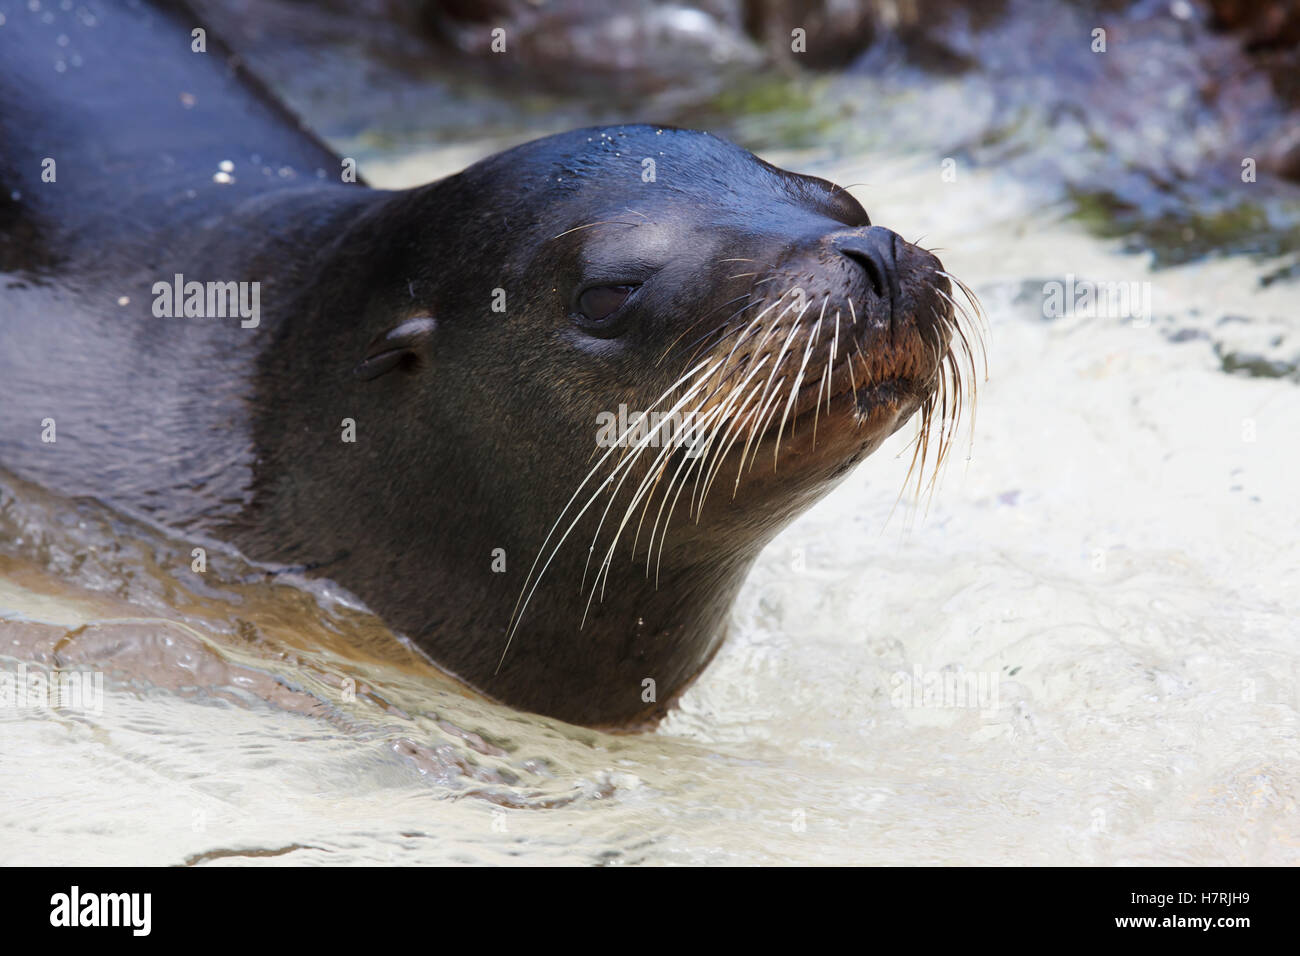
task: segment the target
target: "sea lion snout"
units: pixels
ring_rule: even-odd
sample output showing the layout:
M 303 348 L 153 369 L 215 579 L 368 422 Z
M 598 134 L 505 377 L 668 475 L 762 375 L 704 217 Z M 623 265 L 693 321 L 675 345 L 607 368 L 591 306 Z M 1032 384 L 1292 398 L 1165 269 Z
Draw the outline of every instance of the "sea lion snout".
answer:
M 800 223 L 795 219 L 784 234 L 777 227 L 767 241 L 782 250 L 771 267 L 748 273 L 739 300 L 736 287 L 727 287 L 724 302 L 744 304 L 714 333 L 715 389 L 704 401 L 704 408 L 744 404 L 744 395 L 732 395 L 732 386 L 767 393 L 771 408 L 781 408 L 770 424 L 779 431 L 784 419 L 834 417 L 835 399 L 842 396 L 843 422 L 857 433 L 876 407 L 886 407 L 900 421 L 927 401 L 937 387 L 941 364 L 950 360 L 956 320 L 951 283 L 938 258 L 889 229 L 867 224 L 825 227 L 825 222 Z M 766 252 L 758 248 L 749 261 L 762 262 Z

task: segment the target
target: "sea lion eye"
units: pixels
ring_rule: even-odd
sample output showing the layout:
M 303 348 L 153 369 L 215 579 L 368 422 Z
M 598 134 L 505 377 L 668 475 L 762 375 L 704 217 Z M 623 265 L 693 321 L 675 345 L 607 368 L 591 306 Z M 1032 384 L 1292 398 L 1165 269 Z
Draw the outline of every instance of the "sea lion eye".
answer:
M 599 321 L 608 317 L 624 303 L 635 287 L 631 285 L 616 285 L 590 288 L 583 292 L 579 299 L 579 312 L 590 321 Z
M 590 332 L 608 335 L 614 333 L 612 318 L 638 286 L 629 284 L 597 286 L 584 290 L 578 298 L 577 307 L 577 317 L 581 325 Z

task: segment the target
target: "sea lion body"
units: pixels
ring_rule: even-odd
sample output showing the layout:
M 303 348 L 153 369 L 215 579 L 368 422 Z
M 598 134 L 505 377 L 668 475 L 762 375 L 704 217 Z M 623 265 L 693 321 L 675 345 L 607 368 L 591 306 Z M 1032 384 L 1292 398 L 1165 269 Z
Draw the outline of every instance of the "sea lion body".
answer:
M 392 193 L 337 181 L 341 162 L 218 52 L 191 54 L 185 13 L 95 7 L 94 27 L 61 10 L 51 22 L 20 8 L 1 27 L 0 145 L 0 464 L 65 493 L 91 494 L 176 527 L 224 537 L 258 559 L 311 568 L 348 586 L 448 670 L 498 700 L 586 725 L 634 726 L 656 718 L 715 654 L 735 595 L 763 545 L 921 407 L 929 415 L 954 336 L 951 290 L 935 257 L 870 224 L 858 202 L 827 182 L 782 171 L 708 134 L 645 125 L 582 130 L 528 143 L 425 187 Z M 686 442 L 636 432 L 602 443 L 619 408 L 684 416 Z M 257 315 L 186 312 L 190 283 L 236 283 Z M 63 50 L 79 50 L 80 66 L 54 70 Z M 44 158 L 57 160 L 57 180 L 41 182 Z

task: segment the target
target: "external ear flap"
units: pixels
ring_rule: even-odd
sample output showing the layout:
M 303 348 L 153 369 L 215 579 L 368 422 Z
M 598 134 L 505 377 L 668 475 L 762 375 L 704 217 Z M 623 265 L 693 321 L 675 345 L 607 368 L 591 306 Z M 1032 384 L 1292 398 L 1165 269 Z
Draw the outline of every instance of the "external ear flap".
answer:
M 363 380 L 372 380 L 392 370 L 410 356 L 418 355 L 427 345 L 437 327 L 436 320 L 427 315 L 410 318 L 379 335 L 369 344 L 365 358 L 354 367 L 353 375 Z

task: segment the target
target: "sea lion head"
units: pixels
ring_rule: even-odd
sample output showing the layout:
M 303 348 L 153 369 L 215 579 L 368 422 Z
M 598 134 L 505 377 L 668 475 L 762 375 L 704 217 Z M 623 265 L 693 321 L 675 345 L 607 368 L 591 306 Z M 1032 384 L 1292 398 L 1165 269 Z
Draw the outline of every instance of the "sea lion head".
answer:
M 934 425 L 942 455 L 974 372 L 957 284 L 934 255 L 873 222 L 856 199 L 829 181 L 784 170 L 710 134 L 650 126 L 623 126 L 563 133 L 501 153 L 431 187 L 417 208 L 437 223 L 408 245 L 419 254 L 398 267 L 411 291 L 402 319 L 423 358 L 403 368 L 437 425 L 462 441 L 457 478 L 473 485 L 471 507 L 516 558 L 494 671 L 460 663 L 489 693 L 555 711 L 519 689 L 540 679 L 505 680 L 512 659 L 586 631 L 637 632 L 676 648 L 686 627 L 714 627 L 760 547 L 919 410 L 923 425 L 916 449 L 923 458 Z M 698 644 L 668 682 L 697 671 L 717 643 L 712 635 Z M 696 600 L 717 606 L 688 623 L 674 610 Z M 367 360 L 404 354 L 381 335 Z M 466 409 L 491 425 L 467 436 Z M 560 670 L 583 670 L 575 659 Z

